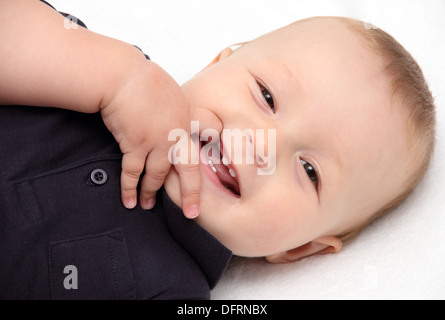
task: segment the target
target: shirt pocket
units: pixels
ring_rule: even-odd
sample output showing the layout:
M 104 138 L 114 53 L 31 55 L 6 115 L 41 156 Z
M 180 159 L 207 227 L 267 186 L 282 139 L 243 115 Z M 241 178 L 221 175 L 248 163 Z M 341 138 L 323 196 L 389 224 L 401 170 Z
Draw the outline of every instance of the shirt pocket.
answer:
M 22 283 L 32 284 L 34 291 L 28 294 L 32 297 L 50 297 L 54 299 L 136 299 L 136 285 L 134 279 L 131 250 L 128 249 L 125 236 L 130 237 L 125 226 L 128 215 L 120 200 L 120 191 L 121 155 L 105 155 L 70 164 L 32 177 L 27 177 L 11 183 L 16 205 L 10 210 L 8 227 L 4 232 L 7 261 L 6 272 L 18 272 L 24 269 L 29 277 L 22 279 Z
M 10 199 L 1 220 L 0 230 L 17 228 L 28 229 L 45 224 L 49 221 L 65 221 L 67 225 L 76 225 L 81 221 L 85 224 L 94 222 L 99 215 L 108 215 L 112 213 L 119 214 L 121 210 L 120 193 L 121 155 L 108 155 L 78 162 L 30 177 L 25 178 L 12 182 L 5 196 Z
M 49 260 L 51 291 L 51 299 L 62 299 L 66 300 L 75 299 L 135 299 L 135 293 L 134 280 L 126 244 L 122 230 L 115 229 L 103 233 L 65 240 L 50 242 L 49 247 Z

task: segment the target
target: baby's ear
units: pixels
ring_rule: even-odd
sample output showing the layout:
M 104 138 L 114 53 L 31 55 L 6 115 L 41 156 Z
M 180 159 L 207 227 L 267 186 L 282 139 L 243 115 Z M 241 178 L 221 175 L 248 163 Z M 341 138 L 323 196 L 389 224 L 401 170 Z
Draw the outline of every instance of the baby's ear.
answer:
M 207 69 L 209 67 L 223 60 L 229 56 L 233 53 L 233 50 L 229 47 L 223 50 L 207 65 L 202 71 Z
M 275 263 L 287 263 L 297 261 L 313 255 L 320 255 L 325 254 L 336 253 L 340 251 L 342 247 L 342 241 L 338 237 L 332 236 L 323 236 L 304 245 L 284 252 L 268 256 L 265 257 L 268 262 Z

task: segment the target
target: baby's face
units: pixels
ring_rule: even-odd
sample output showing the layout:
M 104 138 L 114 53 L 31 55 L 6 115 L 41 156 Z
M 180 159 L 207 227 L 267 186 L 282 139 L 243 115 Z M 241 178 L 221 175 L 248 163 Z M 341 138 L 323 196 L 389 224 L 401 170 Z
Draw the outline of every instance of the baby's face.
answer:
M 321 237 L 337 235 L 364 220 L 394 195 L 403 185 L 402 178 L 406 169 L 397 159 L 408 156 L 404 120 L 397 107 L 391 107 L 389 84 L 375 55 L 358 36 L 341 23 L 333 19 L 318 18 L 301 21 L 290 27 L 275 31 L 245 45 L 232 53 L 226 49 L 220 58 L 182 86 L 190 102 L 195 119 L 200 121 L 200 128 L 252 130 L 254 140 L 259 128 L 264 130 L 264 151 L 275 157 L 255 158 L 255 164 L 248 164 L 245 151 L 242 163 L 232 163 L 231 168 L 236 175 L 239 191 L 234 192 L 221 184 L 222 168 L 217 175 L 207 163 L 201 163 L 202 184 L 201 199 L 201 215 L 195 220 L 239 256 L 266 256 L 299 247 Z M 180 206 L 178 175 L 173 169 L 164 183 L 168 194 Z M 273 173 L 260 174 L 258 168 L 273 165 Z M 269 141 L 267 134 L 274 129 L 276 133 L 274 141 Z M 233 159 L 234 145 L 228 156 Z M 204 155 L 201 160 L 207 161 Z

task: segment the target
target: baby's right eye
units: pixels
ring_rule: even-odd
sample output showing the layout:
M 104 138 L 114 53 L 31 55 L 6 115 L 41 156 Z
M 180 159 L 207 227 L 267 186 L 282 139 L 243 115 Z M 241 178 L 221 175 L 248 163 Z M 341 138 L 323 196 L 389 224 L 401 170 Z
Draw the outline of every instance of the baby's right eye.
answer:
M 273 113 L 275 113 L 276 110 L 275 109 L 274 100 L 272 96 L 268 90 L 262 85 L 259 82 L 258 85 L 264 98 L 266 102 L 269 106 Z

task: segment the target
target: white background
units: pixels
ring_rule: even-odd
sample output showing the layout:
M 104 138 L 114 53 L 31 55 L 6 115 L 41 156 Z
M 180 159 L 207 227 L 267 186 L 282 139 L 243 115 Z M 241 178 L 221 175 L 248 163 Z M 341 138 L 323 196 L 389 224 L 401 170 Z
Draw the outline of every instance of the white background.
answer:
M 259 259 L 234 258 L 218 287 L 212 291 L 212 299 L 445 299 L 445 179 L 444 162 L 445 48 L 445 0 L 376 0 L 372 1 L 332 0 L 207 0 L 135 0 L 131 1 L 115 0 L 49 0 L 57 9 L 77 16 L 92 30 L 136 45 L 171 74 L 179 83 L 183 83 L 207 64 L 222 49 L 232 44 L 248 40 L 297 20 L 311 16 L 330 15 L 348 16 L 370 22 L 390 33 L 406 47 L 421 65 L 436 99 L 438 122 L 438 138 L 436 151 L 431 168 L 421 185 L 409 200 L 391 214 L 373 224 L 355 241 L 349 245 L 339 254 L 312 258 L 289 265 L 270 265 Z

